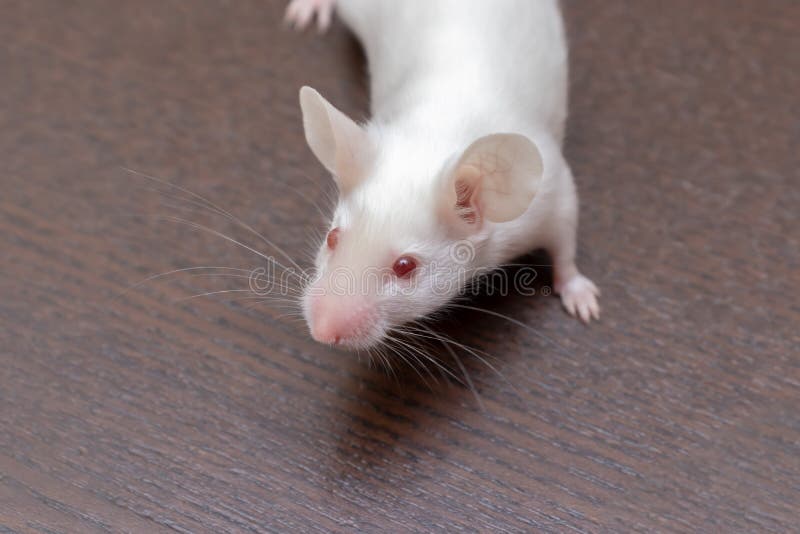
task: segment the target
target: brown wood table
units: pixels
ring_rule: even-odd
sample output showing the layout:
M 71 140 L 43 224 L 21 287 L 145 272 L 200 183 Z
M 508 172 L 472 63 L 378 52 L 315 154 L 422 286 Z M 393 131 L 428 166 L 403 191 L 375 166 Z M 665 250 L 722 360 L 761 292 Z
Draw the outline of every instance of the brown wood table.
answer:
M 313 204 L 326 205 L 334 187 L 304 144 L 297 100 L 300 85 L 314 85 L 347 112 L 363 118 L 367 108 L 365 69 L 358 47 L 340 25 L 323 37 L 288 32 L 279 26 L 284 3 L 262 1 L 3 1 L 0 58 L 0 532 L 491 531 L 630 531 L 785 532 L 800 529 L 800 232 L 800 99 L 800 3 L 790 0 L 564 1 L 571 46 L 571 110 L 566 148 L 581 194 L 580 265 L 602 288 L 603 319 L 589 328 L 567 317 L 554 296 L 478 296 L 473 305 L 511 317 L 526 327 L 480 312 L 454 313 L 435 328 L 490 355 L 494 371 L 473 356 L 462 355 L 484 409 L 466 386 L 397 363 L 395 375 L 310 340 L 302 324 L 279 305 L 248 301 L 247 279 L 189 270 L 125 289 L 154 273 L 202 265 L 253 270 L 260 258 L 222 237 L 175 220 L 190 220 L 271 255 L 276 252 L 249 232 L 168 186 L 130 171 L 139 171 L 195 192 L 245 221 L 303 264 L 324 221 Z M 541 268 L 540 294 L 549 285 L 549 270 Z M 189 299 L 194 293 L 237 290 Z

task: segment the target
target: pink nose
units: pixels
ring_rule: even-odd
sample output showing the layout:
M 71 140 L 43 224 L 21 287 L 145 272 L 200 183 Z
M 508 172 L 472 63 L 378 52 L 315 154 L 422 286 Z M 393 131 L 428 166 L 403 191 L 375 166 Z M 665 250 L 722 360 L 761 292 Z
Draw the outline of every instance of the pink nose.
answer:
M 317 296 L 312 303 L 312 319 L 311 334 L 316 341 L 328 344 L 337 344 L 355 341 L 367 335 L 370 329 L 373 313 L 372 308 L 364 300 L 353 297 L 343 298 L 337 298 Z

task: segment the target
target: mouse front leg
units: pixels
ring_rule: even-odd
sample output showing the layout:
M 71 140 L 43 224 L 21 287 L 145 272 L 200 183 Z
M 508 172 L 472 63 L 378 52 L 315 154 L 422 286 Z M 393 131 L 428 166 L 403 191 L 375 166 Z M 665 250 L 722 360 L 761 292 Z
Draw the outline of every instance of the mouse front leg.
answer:
M 318 30 L 321 34 L 329 28 L 331 22 L 336 0 L 292 0 L 287 7 L 285 14 L 285 22 L 297 30 L 304 30 L 316 16 Z
M 556 218 L 556 222 L 553 226 L 549 249 L 554 263 L 554 290 L 560 297 L 563 305 L 567 312 L 574 317 L 579 317 L 584 323 L 588 323 L 592 319 L 599 319 L 600 313 L 600 307 L 597 299 L 601 293 L 594 283 L 588 278 L 579 272 L 575 262 L 577 223 L 577 199 L 574 189 L 570 187 L 569 192 L 571 198 L 566 202 L 562 204 L 563 208 Z M 570 182 L 570 186 L 573 182 L 569 168 L 565 166 Z
M 592 319 L 599 319 L 600 309 L 597 298 L 600 294 L 599 290 L 591 280 L 579 272 L 574 262 L 562 259 L 556 261 L 555 270 L 555 291 L 560 295 L 563 306 L 570 315 L 579 317 L 583 322 L 588 323 Z

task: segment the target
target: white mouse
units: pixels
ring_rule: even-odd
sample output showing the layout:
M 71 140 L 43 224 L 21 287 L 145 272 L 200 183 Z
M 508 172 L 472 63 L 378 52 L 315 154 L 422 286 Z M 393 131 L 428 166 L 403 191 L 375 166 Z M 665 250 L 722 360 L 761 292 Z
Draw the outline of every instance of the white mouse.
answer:
M 372 119 L 366 124 L 356 124 L 308 86 L 299 90 L 305 135 L 312 152 L 333 176 L 340 194 L 328 235 L 317 254 L 314 276 L 303 292 L 303 311 L 313 339 L 358 350 L 379 344 L 394 328 L 433 313 L 455 299 L 475 273 L 483 273 L 537 248 L 547 248 L 553 259 L 555 288 L 568 312 L 586 322 L 599 316 L 596 285 L 577 270 L 575 259 L 578 206 L 573 177 L 561 151 L 567 107 L 567 53 L 563 24 L 557 0 L 293 0 L 287 8 L 287 21 L 302 29 L 316 19 L 321 30 L 328 27 L 334 8 L 365 48 L 370 74 Z

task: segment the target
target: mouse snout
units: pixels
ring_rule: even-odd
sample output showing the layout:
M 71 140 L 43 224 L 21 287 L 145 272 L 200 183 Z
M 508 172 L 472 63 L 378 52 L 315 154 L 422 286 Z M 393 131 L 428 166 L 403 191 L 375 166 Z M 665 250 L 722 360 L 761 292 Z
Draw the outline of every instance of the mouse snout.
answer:
M 368 340 L 374 331 L 376 320 L 375 308 L 364 297 L 344 297 L 316 296 L 312 302 L 310 327 L 312 336 L 318 342 L 329 344 L 359 345 Z

